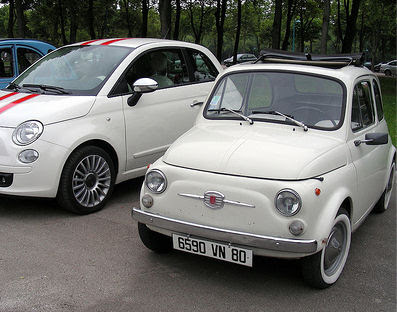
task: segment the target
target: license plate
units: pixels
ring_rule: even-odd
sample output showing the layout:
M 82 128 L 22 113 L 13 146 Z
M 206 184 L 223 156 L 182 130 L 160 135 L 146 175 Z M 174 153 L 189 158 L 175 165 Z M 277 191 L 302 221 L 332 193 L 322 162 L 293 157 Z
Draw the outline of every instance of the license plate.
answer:
M 175 234 L 173 234 L 173 248 L 179 250 L 184 251 L 190 253 L 197 254 L 226 261 L 252 267 L 252 259 L 253 257 L 252 250 L 245 249 L 218 243 L 184 236 Z

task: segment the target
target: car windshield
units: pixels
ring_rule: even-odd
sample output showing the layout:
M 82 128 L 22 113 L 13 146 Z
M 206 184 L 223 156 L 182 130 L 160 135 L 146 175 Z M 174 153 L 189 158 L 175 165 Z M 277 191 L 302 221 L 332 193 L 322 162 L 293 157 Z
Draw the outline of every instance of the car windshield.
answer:
M 299 122 L 304 126 L 320 129 L 329 130 L 338 128 L 341 124 L 343 115 L 345 89 L 341 82 L 333 79 L 301 73 L 273 72 L 252 72 L 250 73 L 236 73 L 228 75 L 219 81 L 215 90 L 209 100 L 204 112 L 205 117 L 211 119 L 240 119 L 229 110 L 238 112 L 256 121 L 296 124 L 292 119 Z
M 96 95 L 104 83 L 110 75 L 125 57 L 131 52 L 132 48 L 101 46 L 72 46 L 59 49 L 49 54 L 36 63 L 14 81 L 8 88 L 24 88 L 24 90 L 37 91 L 38 88 L 42 92 L 54 94 Z

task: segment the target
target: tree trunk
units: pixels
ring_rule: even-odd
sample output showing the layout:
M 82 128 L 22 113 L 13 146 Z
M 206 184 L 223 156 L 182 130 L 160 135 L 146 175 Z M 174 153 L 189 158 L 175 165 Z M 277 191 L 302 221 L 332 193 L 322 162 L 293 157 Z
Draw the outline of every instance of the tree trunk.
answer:
M 356 23 L 359 11 L 360 3 L 361 0 L 353 0 L 352 3 L 352 7 L 350 15 L 347 16 L 347 20 L 345 34 L 342 44 L 342 53 L 351 53 L 352 49 L 353 42 L 356 34 Z
M 361 13 L 361 23 L 359 37 L 359 50 L 360 52 L 363 51 L 364 47 L 364 15 L 364 11 L 362 8 Z M 373 62 L 372 65 L 374 65 Z
M 159 11 L 160 15 L 161 31 L 161 37 L 165 39 L 170 39 L 171 37 L 171 11 L 172 13 L 171 6 L 171 0 L 159 0 Z
M 241 27 L 241 12 L 242 8 L 241 0 L 238 0 L 238 4 L 237 25 L 235 41 L 233 56 L 233 64 L 236 64 L 237 62 L 237 56 L 239 44 L 240 35 Z
M 175 22 L 173 38 L 174 40 L 178 40 L 179 38 L 179 31 L 180 21 L 181 9 L 180 0 L 176 0 L 176 7 Z
M 7 33 L 9 38 L 13 38 L 14 36 L 13 28 L 14 24 L 14 0 L 9 0 L 9 15 L 8 22 Z
M 64 45 L 68 44 L 66 37 L 65 28 L 64 9 L 63 11 L 62 1 L 60 0 L 58 0 L 58 13 L 60 18 L 61 36 L 62 40 L 62 44 Z
M 304 20 L 303 10 L 304 9 L 300 8 L 300 52 L 304 52 L 304 33 L 305 29 Z
M 216 55 L 219 61 L 223 60 L 222 59 L 223 40 L 224 34 L 224 25 L 226 13 L 227 0 L 217 0 L 217 6 L 215 14 L 216 20 L 217 40 L 217 50 Z
M 321 54 L 326 54 L 327 52 L 327 46 L 328 32 L 330 16 L 330 0 L 324 0 L 323 9 L 323 14 L 322 31 L 320 48 Z
M 279 49 L 280 47 L 281 33 L 282 13 L 282 0 L 275 0 L 275 8 L 273 25 L 272 30 L 272 48 L 275 49 Z
M 16 13 L 17 17 L 17 22 L 18 36 L 21 38 L 25 38 L 25 20 L 23 6 L 23 1 L 21 0 L 15 0 Z
M 74 1 L 73 0 L 70 4 L 70 9 L 69 7 L 70 15 L 70 34 L 69 41 L 72 43 L 76 42 L 77 40 L 78 19 L 77 3 Z
M 127 0 L 123 0 L 125 12 L 126 16 L 128 32 L 128 37 L 132 37 L 131 25 L 130 21 L 129 8 L 129 1 Z
M 337 5 L 337 39 L 339 40 L 337 40 L 339 44 L 338 45 L 343 41 L 342 33 L 341 22 L 340 5 L 340 0 L 338 0 Z
M 146 39 L 147 35 L 148 15 L 149 9 L 148 0 L 142 0 L 142 19 L 141 32 L 141 36 Z
M 91 39 L 95 39 L 96 37 L 94 26 L 94 19 L 93 4 L 93 0 L 89 0 L 89 5 L 87 15 L 88 24 L 90 36 Z
M 288 0 L 287 15 L 286 25 L 286 29 L 282 45 L 282 50 L 288 50 L 290 33 L 291 31 L 291 25 L 292 17 L 294 16 L 296 4 L 295 5 L 295 0 Z

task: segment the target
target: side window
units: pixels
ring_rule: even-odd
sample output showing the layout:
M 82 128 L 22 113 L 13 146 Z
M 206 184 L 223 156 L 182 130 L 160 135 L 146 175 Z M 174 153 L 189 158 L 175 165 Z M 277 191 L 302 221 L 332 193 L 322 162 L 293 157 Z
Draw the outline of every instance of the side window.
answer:
M 0 78 L 9 78 L 14 76 L 13 63 L 13 58 L 12 49 L 10 48 L 0 48 Z
M 18 47 L 17 50 L 17 57 L 18 69 L 19 73 L 21 73 L 25 70 L 32 64 L 41 58 L 42 56 L 38 53 L 32 50 L 31 49 Z
M 138 57 L 133 63 L 113 93 L 116 94 L 125 94 L 133 92 L 133 85 L 135 81 L 141 78 L 150 78 L 155 80 L 158 84 L 158 89 L 181 85 L 189 82 L 189 78 L 186 65 L 183 56 L 182 51 L 178 49 L 170 49 L 168 50 L 157 50 L 146 53 Z
M 198 51 L 194 50 L 189 50 L 188 52 L 193 68 L 193 79 L 195 82 L 199 82 L 212 81 L 215 79 L 218 74 L 218 72 L 216 68 L 210 60 L 206 55 Z
M 378 84 L 375 80 L 373 81 L 374 93 L 375 101 L 377 113 L 378 119 L 378 121 L 381 121 L 383 118 L 383 112 L 382 101 L 380 92 Z
M 365 81 L 357 83 L 354 89 L 353 98 L 352 109 L 351 126 L 353 131 L 357 131 L 370 125 L 374 123 L 374 114 L 373 110 L 371 90 L 369 82 Z

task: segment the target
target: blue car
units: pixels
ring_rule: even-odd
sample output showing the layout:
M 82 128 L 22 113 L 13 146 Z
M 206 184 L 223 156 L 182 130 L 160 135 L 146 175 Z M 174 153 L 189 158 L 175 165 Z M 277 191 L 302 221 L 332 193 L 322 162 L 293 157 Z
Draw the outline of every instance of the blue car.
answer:
M 57 48 L 52 45 L 38 40 L 30 39 L 0 39 L 0 89 L 4 88 L 21 73 L 31 65 L 43 56 Z

